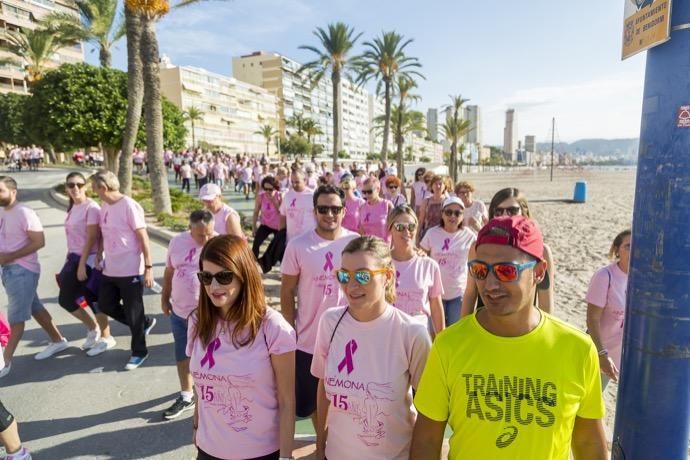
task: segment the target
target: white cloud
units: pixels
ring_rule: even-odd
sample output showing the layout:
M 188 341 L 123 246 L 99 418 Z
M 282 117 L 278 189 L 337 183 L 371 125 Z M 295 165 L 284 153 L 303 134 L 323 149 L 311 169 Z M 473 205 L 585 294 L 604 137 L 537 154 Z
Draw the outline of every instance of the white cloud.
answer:
M 518 90 L 498 103 L 485 109 L 484 114 L 484 128 L 485 142 L 497 145 L 502 144 L 505 109 L 512 108 L 516 109 L 518 129 L 518 140 L 529 134 L 536 135 L 539 141 L 546 141 L 550 132 L 551 118 L 555 116 L 557 125 L 556 134 L 561 141 L 573 141 L 581 138 L 602 137 L 637 137 L 639 132 L 643 87 L 643 76 L 636 74 L 621 74 L 571 85 L 539 87 Z

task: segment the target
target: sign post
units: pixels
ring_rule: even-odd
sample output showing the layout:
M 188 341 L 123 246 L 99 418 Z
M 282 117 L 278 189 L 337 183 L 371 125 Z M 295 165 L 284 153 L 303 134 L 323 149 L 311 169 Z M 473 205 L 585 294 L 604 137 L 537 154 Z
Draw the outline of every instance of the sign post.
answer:
M 665 42 L 670 39 L 671 5 L 671 0 L 625 0 L 625 15 L 623 33 L 623 40 L 622 59 L 624 60 L 631 56 Z
M 690 430 L 690 130 L 686 128 L 690 98 L 690 0 L 674 1 L 671 21 L 672 35 L 670 40 L 648 51 L 646 71 L 632 233 L 632 254 L 630 267 L 621 371 L 612 452 L 613 460 L 687 459 Z M 654 8 L 667 2 L 657 0 L 643 8 Z

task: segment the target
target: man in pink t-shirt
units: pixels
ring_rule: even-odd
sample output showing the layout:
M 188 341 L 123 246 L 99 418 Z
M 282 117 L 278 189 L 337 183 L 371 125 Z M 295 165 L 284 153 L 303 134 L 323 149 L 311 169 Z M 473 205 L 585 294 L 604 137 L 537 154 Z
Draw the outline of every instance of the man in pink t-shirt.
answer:
M 280 205 L 281 223 L 281 228 L 286 228 L 286 233 L 288 242 L 292 239 L 314 228 L 315 227 L 313 194 L 314 192 L 306 187 L 304 174 L 301 171 L 297 170 L 292 172 L 291 179 L 292 189 L 286 192 Z
M 296 358 L 296 412 L 298 417 L 306 417 L 315 415 L 318 380 L 310 372 L 319 321 L 325 310 L 342 304 L 343 296 L 336 279 L 335 272 L 340 265 L 342 251 L 347 244 L 359 235 L 342 227 L 344 204 L 344 191 L 331 185 L 320 186 L 315 192 L 313 198 L 316 228 L 306 232 L 288 242 L 281 266 L 282 275 L 280 296 L 281 300 L 281 310 L 287 321 L 294 326 L 298 336 Z M 295 292 L 297 296 L 299 308 L 295 309 Z
M 199 259 L 203 246 L 211 237 L 215 236 L 213 215 L 207 210 L 197 210 L 190 213 L 189 230 L 174 237 L 169 243 L 161 297 L 161 307 L 164 314 L 170 317 L 174 343 L 176 366 L 181 389 L 180 395 L 171 406 L 163 413 L 164 419 L 171 420 L 176 418 L 184 412 L 193 409 L 195 404 L 193 397 L 193 381 L 189 369 L 189 359 L 186 354 L 188 326 L 187 319 L 197 306 L 200 290 L 200 284 L 197 277 L 197 273 L 199 269 Z
M 145 337 L 156 323 L 155 318 L 146 316 L 144 311 L 143 292 L 144 287 L 151 288 L 154 282 L 148 236 L 142 207 L 135 201 L 119 192 L 119 182 L 116 175 L 109 171 L 101 170 L 91 177 L 93 190 L 98 194 L 102 202 L 100 218 L 100 225 L 103 241 L 105 263 L 99 293 L 99 309 L 112 318 L 128 326 L 132 335 L 131 345 L 132 355 L 124 370 L 133 370 L 140 366 L 148 356 L 148 351 Z M 94 357 L 115 345 L 111 337 L 111 341 L 99 341 L 87 354 Z
M 218 185 L 211 183 L 202 186 L 199 192 L 199 198 L 203 203 L 205 208 L 210 211 L 213 215 L 215 223 L 215 232 L 221 235 L 230 234 L 241 238 L 246 239 L 241 227 L 241 221 L 239 213 L 231 207 L 223 202 L 222 191 Z
M 67 348 L 68 344 L 65 338 L 60 334 L 47 310 L 42 305 L 38 297 L 37 288 L 40 275 L 40 268 L 37 251 L 45 245 L 43 228 L 39 219 L 34 211 L 17 201 L 17 182 L 9 176 L 0 176 L 0 255 L 1 277 L 8 299 L 7 313 L 11 334 L 4 352 L 4 367 L 0 369 L 0 379 L 9 373 L 13 355 L 24 331 L 26 321 L 33 317 L 50 337 L 51 342 L 46 349 L 35 356 L 36 359 L 45 359 Z

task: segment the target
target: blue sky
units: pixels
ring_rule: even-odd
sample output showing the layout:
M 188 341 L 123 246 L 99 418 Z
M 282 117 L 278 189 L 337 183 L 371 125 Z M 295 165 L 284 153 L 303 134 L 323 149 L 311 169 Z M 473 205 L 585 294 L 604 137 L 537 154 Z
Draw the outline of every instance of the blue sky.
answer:
M 425 1 L 393 0 L 233 0 L 204 2 L 184 9 L 174 10 L 159 22 L 158 30 L 161 52 L 167 54 L 177 65 L 192 65 L 230 76 L 232 57 L 258 50 L 278 52 L 301 62 L 310 58 L 310 53 L 297 48 L 303 44 L 316 44 L 312 31 L 331 22 L 343 21 L 364 34 L 360 42 L 392 29 L 415 40 L 408 53 L 419 58 L 427 79 L 420 82 L 418 93 L 423 97 L 417 108 L 425 112 L 428 107 L 440 107 L 447 103 L 449 94 L 460 94 L 482 108 L 484 144 L 502 144 L 504 112 L 508 107 L 516 108 L 519 137 L 532 133 L 540 141 L 546 141 L 550 135 L 551 116 L 557 117 L 557 139 L 567 141 L 591 137 L 637 137 L 639 131 L 645 58 L 643 53 L 621 63 L 620 56 L 624 0 L 531 0 L 520 2 L 504 0 L 429 0 Z M 114 51 L 114 66 L 126 70 L 126 43 L 121 41 Z M 87 52 L 87 61 L 97 63 L 97 53 Z

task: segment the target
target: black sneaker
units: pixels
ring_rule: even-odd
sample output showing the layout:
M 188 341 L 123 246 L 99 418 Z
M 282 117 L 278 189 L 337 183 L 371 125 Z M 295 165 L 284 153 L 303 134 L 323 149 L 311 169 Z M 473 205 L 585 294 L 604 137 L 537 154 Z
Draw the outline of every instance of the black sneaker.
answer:
M 145 319 L 145 335 L 148 336 L 153 328 L 156 324 L 157 322 L 156 318 L 147 316 Z
M 184 401 L 180 395 L 175 401 L 163 414 L 164 419 L 171 420 L 176 418 L 186 411 L 194 409 L 195 403 L 193 400 L 189 402 Z

